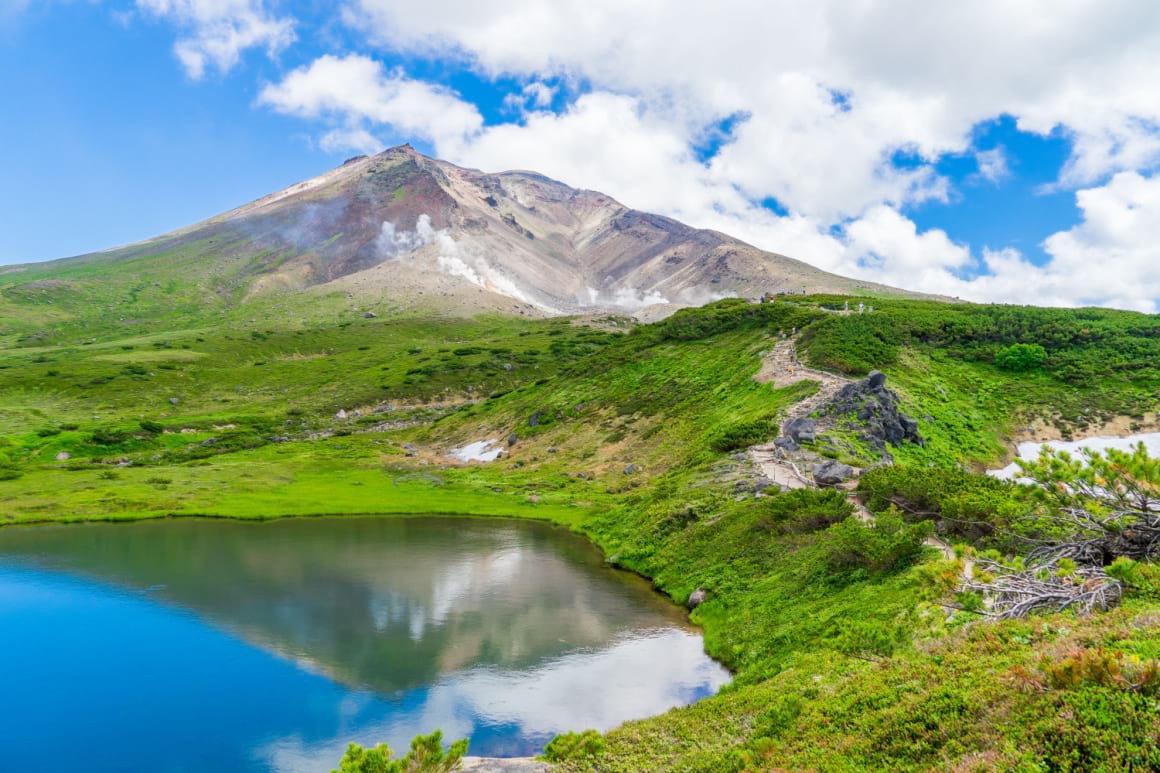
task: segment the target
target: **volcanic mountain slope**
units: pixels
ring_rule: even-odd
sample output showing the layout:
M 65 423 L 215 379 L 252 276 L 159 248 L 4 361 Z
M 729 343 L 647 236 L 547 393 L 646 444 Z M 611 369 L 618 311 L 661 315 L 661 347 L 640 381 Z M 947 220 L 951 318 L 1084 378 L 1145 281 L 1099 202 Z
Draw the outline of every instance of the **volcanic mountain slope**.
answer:
M 0 274 L 0 289 L 6 296 L 85 294 L 85 283 L 122 274 L 143 280 L 133 291 L 136 300 L 171 282 L 174 275 L 212 301 L 232 307 L 263 296 L 339 291 L 365 309 L 431 307 L 456 313 L 486 311 L 555 314 L 603 310 L 636 312 L 653 305 L 653 316 L 677 305 L 692 305 L 728 295 L 752 296 L 779 290 L 850 293 L 900 291 L 832 275 L 796 260 L 762 251 L 718 232 L 693 228 L 668 218 L 632 210 L 601 193 L 576 189 L 531 172 L 483 173 L 425 157 L 405 145 L 374 156 L 353 158 L 332 171 L 193 226 L 128 247 L 45 264 L 11 268 Z M 157 299 L 170 310 L 179 298 Z M 179 300 L 197 306 L 196 294 Z M 141 317 L 140 303 L 130 313 Z

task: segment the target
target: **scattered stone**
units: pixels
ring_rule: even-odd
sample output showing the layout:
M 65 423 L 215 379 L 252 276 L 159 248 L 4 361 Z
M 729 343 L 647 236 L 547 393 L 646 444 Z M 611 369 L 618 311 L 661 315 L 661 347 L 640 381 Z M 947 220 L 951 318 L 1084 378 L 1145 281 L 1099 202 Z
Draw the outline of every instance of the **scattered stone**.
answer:
M 56 461 L 66 461 L 70 459 L 71 455 L 67 452 L 62 451 L 55 456 Z
M 772 487 L 776 488 L 777 484 L 773 481 L 767 478 L 760 478 L 753 484 L 754 492 L 758 494 Z
M 513 365 L 510 363 L 505 363 L 503 366 L 503 370 L 507 372 L 511 372 L 513 369 Z
M 852 477 L 856 471 L 850 466 L 834 460 L 830 460 L 821 464 L 815 465 L 812 470 L 815 482 L 819 485 L 832 486 L 837 485 Z
M 541 497 L 536 494 L 532 494 L 527 497 L 527 501 L 531 503 L 541 503 Z
M 553 454 L 558 452 L 558 448 L 554 446 L 547 448 L 547 452 Z
M 693 610 L 705 602 L 708 597 L 708 592 L 702 588 L 696 588 L 689 596 L 686 603 L 688 609 Z
M 216 444 L 217 440 L 215 437 L 210 437 L 200 443 L 200 445 L 205 446 L 212 446 Z
M 774 446 L 779 449 L 786 452 L 795 452 L 800 450 L 800 446 L 792 438 L 786 437 L 779 437 L 774 442 Z
M 334 418 L 340 420 L 344 420 L 348 418 L 348 415 L 345 409 L 341 409 L 334 414 Z
M 180 401 L 179 398 L 175 397 L 170 397 L 169 399 L 168 397 L 168 402 L 172 405 L 176 406 Z
M 629 463 L 624 469 L 624 475 L 630 475 L 634 474 L 639 471 L 639 467 L 635 464 Z
M 275 443 L 280 443 L 289 442 L 290 438 L 287 436 L 276 435 L 269 438 L 270 442 Z
M 542 411 L 536 411 L 529 417 L 527 422 L 529 427 L 535 427 L 539 425 L 541 420 L 542 415 Z
M 365 311 L 362 316 L 367 319 L 372 319 L 377 318 L 377 314 L 371 311 Z

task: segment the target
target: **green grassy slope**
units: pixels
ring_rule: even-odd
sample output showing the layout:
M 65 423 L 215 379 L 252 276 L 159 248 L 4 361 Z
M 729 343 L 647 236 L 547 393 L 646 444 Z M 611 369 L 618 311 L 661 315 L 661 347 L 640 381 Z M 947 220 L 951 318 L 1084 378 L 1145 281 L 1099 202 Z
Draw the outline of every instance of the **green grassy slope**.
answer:
M 843 298 L 803 297 L 767 306 L 725 301 L 631 330 L 624 320 L 454 319 L 406 316 L 366 319 L 343 312 L 341 299 L 280 315 L 258 304 L 187 314 L 179 302 L 155 306 L 147 332 L 83 316 L 84 302 L 4 294 L 13 319 L 71 313 L 89 321 L 34 342 L 11 327 L 0 355 L 0 518 L 4 523 L 194 515 L 260 518 L 310 514 L 431 512 L 543 518 L 567 525 L 595 541 L 616 565 L 644 574 L 680 604 L 698 587 L 709 597 L 692 615 L 704 627 L 708 651 L 736 671 L 735 684 L 715 698 L 613 731 L 600 755 L 570 764 L 595 770 L 888 769 L 984 769 L 1109 770 L 1160 763 L 1156 696 L 1094 681 L 1042 689 L 1022 674 L 1083 647 L 1155 659 L 1160 603 L 1140 593 L 1118 612 L 1085 620 L 1061 616 L 999 626 L 969 625 L 933 606 L 928 522 L 882 514 L 873 528 L 852 517 L 844 496 L 821 492 L 754 496 L 755 470 L 735 450 L 773 435 L 778 414 L 816 388 L 810 381 L 779 390 L 752 381 L 763 353 L 795 330 L 814 365 L 858 375 L 875 366 L 885 370 L 927 443 L 891 449 L 899 466 L 922 469 L 998 463 L 1015 428 L 1039 417 L 1072 431 L 1116 414 L 1143 418 L 1156 409 L 1160 375 L 1160 319 L 1126 312 L 1049 310 L 876 300 L 873 316 L 838 316 Z M 514 435 L 507 456 L 489 464 L 457 464 L 445 456 L 453 446 Z M 1046 355 L 1032 370 L 1017 372 L 996 366 L 999 353 L 1016 343 L 1040 343 Z M 93 283 L 87 292 L 123 292 Z

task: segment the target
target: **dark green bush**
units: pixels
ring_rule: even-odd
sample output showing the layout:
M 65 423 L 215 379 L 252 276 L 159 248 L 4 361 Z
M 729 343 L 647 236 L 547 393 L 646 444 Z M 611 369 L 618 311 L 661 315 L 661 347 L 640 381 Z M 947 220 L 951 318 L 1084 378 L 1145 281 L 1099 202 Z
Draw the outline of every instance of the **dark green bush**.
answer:
M 981 547 L 1007 549 L 1015 547 L 1011 524 L 1026 513 L 1027 508 L 1019 488 L 1008 482 L 954 468 L 922 468 L 899 466 L 886 466 L 867 471 L 859 478 L 858 489 L 870 510 L 878 513 L 897 506 L 904 519 L 912 522 L 933 519 L 938 533 L 953 541 L 964 541 Z
M 771 440 L 778 435 L 778 426 L 776 420 L 769 418 L 735 423 L 718 429 L 710 438 L 709 445 L 715 452 L 722 453 L 738 450 Z
M 126 442 L 130 437 L 129 433 L 122 431 L 104 428 L 94 430 L 90 437 L 90 442 L 96 445 L 105 446 L 117 445 Z
M 1040 344 L 1033 344 L 1018 343 L 1002 348 L 996 353 L 995 360 L 996 367 L 1011 372 L 1023 372 L 1041 368 L 1047 358 L 1047 352 Z
M 881 572 L 895 571 L 910 565 L 922 552 L 924 540 L 933 532 L 931 521 L 908 524 L 894 511 L 888 510 L 877 515 L 874 523 L 866 523 L 856 518 L 849 518 L 830 527 L 825 533 L 826 561 L 830 569 L 838 572 L 858 568 Z
M 823 529 L 843 521 L 853 513 L 853 508 L 844 492 L 839 490 L 803 488 L 779 494 L 764 500 L 761 507 L 762 516 L 759 522 L 762 527 L 781 534 L 814 532 Z
M 830 316 L 807 329 L 800 340 L 811 364 L 817 367 L 852 374 L 862 374 L 894 364 L 898 358 L 900 336 L 896 322 L 892 315 L 881 313 L 842 316 Z

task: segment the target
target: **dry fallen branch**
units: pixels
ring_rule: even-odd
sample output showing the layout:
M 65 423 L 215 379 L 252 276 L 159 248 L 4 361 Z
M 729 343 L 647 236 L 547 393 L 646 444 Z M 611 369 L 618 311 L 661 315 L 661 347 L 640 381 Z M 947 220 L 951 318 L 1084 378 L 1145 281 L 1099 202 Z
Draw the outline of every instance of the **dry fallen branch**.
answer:
M 981 558 L 977 563 L 972 576 L 963 583 L 963 590 L 979 594 L 984 600 L 983 614 L 998 619 L 1023 617 L 1033 613 L 1056 613 L 1071 609 L 1082 615 L 1105 610 L 1118 605 L 1123 593 L 1122 583 L 1106 574 L 1102 567 L 1084 566 L 1074 567 L 1060 560 L 1037 563 L 1021 569 Z

